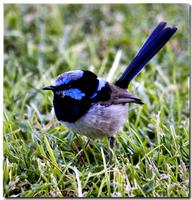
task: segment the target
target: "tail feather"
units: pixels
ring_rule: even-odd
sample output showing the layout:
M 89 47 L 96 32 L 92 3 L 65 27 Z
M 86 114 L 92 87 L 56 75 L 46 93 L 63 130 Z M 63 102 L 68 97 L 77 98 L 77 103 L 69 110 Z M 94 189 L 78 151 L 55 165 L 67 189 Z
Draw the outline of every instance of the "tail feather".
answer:
M 148 37 L 134 58 L 125 71 L 119 79 L 115 84 L 116 85 L 122 88 L 127 88 L 130 82 L 142 69 L 153 57 L 168 41 L 173 35 L 176 32 L 177 28 L 175 27 L 166 27 L 166 22 L 161 22 L 153 31 Z
M 140 49 L 138 51 L 137 55 L 135 57 L 140 55 L 142 52 L 142 51 L 150 41 L 151 41 L 165 28 L 166 24 L 166 22 L 162 22 L 160 23 L 156 26 L 156 27 L 147 38 L 144 42 Z

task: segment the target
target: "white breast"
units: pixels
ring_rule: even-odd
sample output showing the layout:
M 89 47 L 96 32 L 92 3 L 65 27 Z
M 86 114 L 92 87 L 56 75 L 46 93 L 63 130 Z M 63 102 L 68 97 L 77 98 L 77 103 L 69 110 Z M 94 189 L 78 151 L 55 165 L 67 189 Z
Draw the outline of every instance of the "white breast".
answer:
M 88 137 L 95 138 L 107 136 L 107 137 L 112 136 L 121 128 L 127 119 L 128 110 L 128 106 L 126 105 L 122 105 L 122 104 L 106 106 L 98 104 L 96 104 L 92 106 L 88 112 L 74 123 L 63 122 L 67 127 L 76 133 L 88 136 Z

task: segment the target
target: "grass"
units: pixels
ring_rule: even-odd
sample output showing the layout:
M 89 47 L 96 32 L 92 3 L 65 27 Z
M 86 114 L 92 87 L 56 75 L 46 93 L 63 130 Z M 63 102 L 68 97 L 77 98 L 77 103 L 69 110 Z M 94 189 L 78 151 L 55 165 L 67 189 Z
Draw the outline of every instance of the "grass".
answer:
M 5 197 L 189 197 L 189 59 L 189 10 L 188 5 L 180 4 L 171 5 L 167 4 L 91 5 L 16 5 L 6 4 L 4 9 L 4 122 L 3 147 L 4 151 L 3 168 L 3 189 Z M 90 144 L 87 149 L 83 149 L 85 156 L 83 164 L 78 162 L 78 154 L 77 149 L 81 149 L 87 138 L 83 136 L 76 135 L 58 122 L 52 112 L 52 95 L 40 89 L 51 83 L 57 75 L 66 71 L 76 69 L 88 69 L 103 77 L 107 77 L 116 57 L 117 70 L 110 75 L 110 80 L 115 81 L 126 67 L 150 31 L 160 19 L 167 21 L 178 26 L 178 31 L 166 46 L 146 67 L 131 84 L 129 90 L 137 94 L 144 102 L 144 106 L 130 105 L 130 109 L 128 119 L 122 131 L 116 137 L 114 153 L 113 168 L 108 164 L 109 152 L 107 139 L 97 140 L 91 140 Z

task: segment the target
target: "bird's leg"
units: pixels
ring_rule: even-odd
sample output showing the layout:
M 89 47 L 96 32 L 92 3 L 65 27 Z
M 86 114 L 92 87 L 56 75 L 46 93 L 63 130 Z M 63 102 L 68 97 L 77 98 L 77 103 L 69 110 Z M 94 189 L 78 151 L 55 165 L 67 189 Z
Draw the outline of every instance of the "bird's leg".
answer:
M 90 139 L 88 139 L 85 144 L 84 147 L 85 150 L 88 145 L 90 141 Z
M 109 164 L 112 164 L 113 155 L 113 151 L 115 139 L 112 135 L 111 137 L 109 137 L 110 153 L 109 158 Z
M 79 160 L 84 161 L 83 157 L 84 153 L 83 150 L 80 154 L 77 162 L 81 161 Z M 87 149 L 86 148 L 88 145 L 90 141 L 90 139 L 88 139 L 85 144 L 83 148 L 83 149 Z

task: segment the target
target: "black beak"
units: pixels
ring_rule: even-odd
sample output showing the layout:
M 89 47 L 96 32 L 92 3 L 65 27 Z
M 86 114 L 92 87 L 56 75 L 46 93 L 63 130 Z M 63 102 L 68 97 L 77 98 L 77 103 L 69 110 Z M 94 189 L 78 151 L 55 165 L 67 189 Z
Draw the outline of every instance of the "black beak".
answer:
M 44 87 L 41 89 L 46 90 L 54 90 L 55 88 L 55 86 L 46 86 L 48 87 Z

